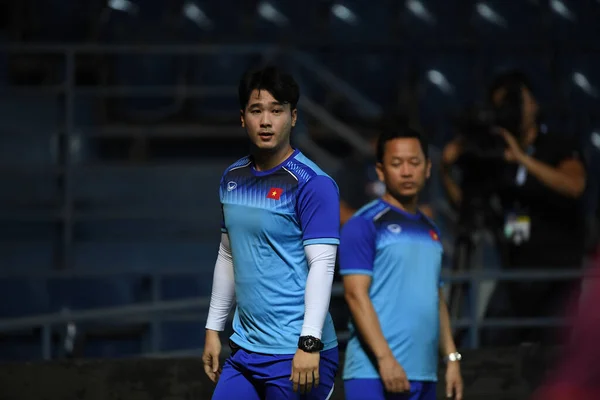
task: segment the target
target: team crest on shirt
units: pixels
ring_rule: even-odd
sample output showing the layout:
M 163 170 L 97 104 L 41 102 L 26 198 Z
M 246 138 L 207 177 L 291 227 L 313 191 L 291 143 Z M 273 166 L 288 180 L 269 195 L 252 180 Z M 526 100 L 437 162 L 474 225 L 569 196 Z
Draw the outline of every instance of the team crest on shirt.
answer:
M 402 230 L 401 226 L 397 224 L 391 224 L 387 226 L 387 229 L 391 232 L 395 234 L 397 234 L 401 232 Z
M 270 188 L 266 196 L 267 198 L 275 200 L 279 200 L 283 192 L 283 189 L 281 188 L 277 188 L 271 187 L 273 188 Z
M 430 230 L 429 233 L 431 237 L 434 241 L 439 241 L 439 237 L 437 233 L 433 230 Z

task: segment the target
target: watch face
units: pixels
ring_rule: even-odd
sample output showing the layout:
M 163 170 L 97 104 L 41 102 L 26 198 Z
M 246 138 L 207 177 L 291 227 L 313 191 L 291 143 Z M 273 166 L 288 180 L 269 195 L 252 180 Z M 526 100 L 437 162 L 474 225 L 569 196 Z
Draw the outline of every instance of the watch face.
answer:
M 314 339 L 310 338 L 306 338 L 304 342 L 304 346 L 305 346 L 307 350 L 312 350 L 315 348 L 316 344 Z

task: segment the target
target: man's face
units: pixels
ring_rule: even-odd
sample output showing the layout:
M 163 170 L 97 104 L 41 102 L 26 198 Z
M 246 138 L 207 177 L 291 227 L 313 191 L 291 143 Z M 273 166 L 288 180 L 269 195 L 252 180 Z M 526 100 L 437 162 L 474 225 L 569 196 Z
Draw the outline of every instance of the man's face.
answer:
M 297 116 L 297 109 L 290 110 L 290 104 L 282 104 L 275 99 L 268 91 L 254 89 L 251 94 L 245 109 L 241 111 L 241 119 L 242 127 L 246 128 L 249 138 L 255 147 L 262 150 L 276 150 L 290 144 L 291 129 L 295 125 Z
M 418 139 L 414 138 L 398 138 L 386 142 L 384 154 L 382 162 L 377 164 L 377 171 L 379 179 L 385 183 L 388 192 L 397 199 L 413 199 L 423 188 L 427 179 L 430 175 L 431 165 L 430 161 L 426 159 Z
M 538 105 L 532 94 L 524 85 L 521 89 L 522 101 L 522 105 L 521 116 L 522 114 L 521 128 L 523 132 L 527 132 L 536 122 L 538 111 Z M 506 89 L 500 88 L 494 92 L 492 98 L 494 105 L 499 106 L 503 102 L 506 95 Z M 516 131 L 512 134 L 518 134 Z

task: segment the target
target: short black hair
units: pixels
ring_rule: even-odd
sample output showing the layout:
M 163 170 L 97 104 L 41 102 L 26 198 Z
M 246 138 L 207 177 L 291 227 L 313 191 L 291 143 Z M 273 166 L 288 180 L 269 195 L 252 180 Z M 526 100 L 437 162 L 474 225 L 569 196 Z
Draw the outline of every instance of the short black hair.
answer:
M 396 139 L 413 138 L 418 140 L 427 161 L 429 159 L 428 148 L 428 141 L 426 137 L 418 131 L 410 127 L 406 126 L 404 127 L 400 127 L 393 129 L 387 129 L 383 130 L 378 139 L 377 145 L 376 158 L 377 162 L 382 163 L 385 151 L 385 146 L 387 142 Z
M 504 89 L 508 92 L 520 92 L 521 88 L 524 87 L 535 97 L 534 91 L 531 82 L 526 74 L 520 70 L 516 69 L 509 69 L 498 74 L 494 77 L 488 90 L 488 100 L 492 102 L 494 93 L 500 89 Z
M 299 86 L 291 75 L 274 66 L 267 66 L 260 69 L 247 71 L 240 80 L 238 91 L 240 107 L 241 111 L 245 109 L 248 103 L 251 94 L 253 90 L 267 90 L 275 99 L 283 104 L 289 104 L 292 110 L 296 109 L 300 95 Z

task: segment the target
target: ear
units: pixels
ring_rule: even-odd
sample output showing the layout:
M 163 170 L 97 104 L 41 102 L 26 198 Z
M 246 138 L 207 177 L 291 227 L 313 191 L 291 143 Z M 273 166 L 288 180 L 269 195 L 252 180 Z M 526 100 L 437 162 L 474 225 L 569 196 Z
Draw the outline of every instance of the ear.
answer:
M 383 164 L 379 162 L 377 162 L 376 165 L 376 171 L 378 178 L 381 182 L 385 182 L 383 170 Z
M 244 114 L 244 110 L 240 110 L 241 127 L 244 128 L 245 128 L 245 121 Z
M 297 120 L 297 108 L 293 108 L 295 109 L 291 110 L 291 125 L 293 128 L 296 124 Z
M 431 159 L 428 159 L 426 162 L 426 179 L 429 179 L 431 174 L 431 170 L 432 164 Z

